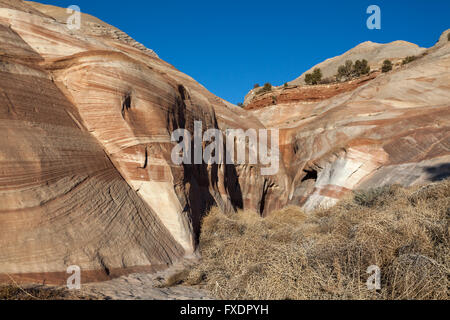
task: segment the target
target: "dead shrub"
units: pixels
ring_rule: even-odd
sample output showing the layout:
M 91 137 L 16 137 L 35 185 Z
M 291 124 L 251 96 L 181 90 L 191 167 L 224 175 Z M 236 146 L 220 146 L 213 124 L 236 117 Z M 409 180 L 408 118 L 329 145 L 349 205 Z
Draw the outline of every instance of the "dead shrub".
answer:
M 450 181 L 445 181 L 427 187 L 406 189 L 399 186 L 390 186 L 368 191 L 359 191 L 351 198 L 342 201 L 333 208 L 320 210 L 307 214 L 297 207 L 287 207 L 264 218 L 252 212 L 242 211 L 232 215 L 224 215 L 216 207 L 204 218 L 200 240 L 201 262 L 192 269 L 187 277 L 186 283 L 202 283 L 219 298 L 228 299 L 448 299 L 449 259 Z M 368 278 L 367 267 L 377 265 L 382 271 L 382 289 L 376 292 L 368 290 L 366 284 Z
M 18 285 L 6 285 L 0 287 L 0 300 L 94 300 L 95 298 L 91 296 L 80 293 L 71 292 L 65 289 L 45 286 L 28 286 L 22 287 Z

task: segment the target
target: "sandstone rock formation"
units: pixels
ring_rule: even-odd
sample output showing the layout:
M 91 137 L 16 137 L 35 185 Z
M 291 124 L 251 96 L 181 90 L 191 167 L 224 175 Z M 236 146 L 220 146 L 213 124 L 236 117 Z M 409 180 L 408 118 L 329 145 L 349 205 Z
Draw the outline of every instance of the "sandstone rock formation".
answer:
M 214 205 L 228 213 L 243 207 L 264 215 L 287 204 L 303 205 L 307 209 L 334 203 L 351 189 L 391 183 L 412 184 L 447 176 L 450 156 L 449 118 L 450 84 L 450 45 L 442 41 L 420 59 L 389 74 L 377 74 L 334 88 L 327 86 L 313 89 L 296 88 L 285 98 L 268 107 L 263 103 L 250 110 L 243 110 L 213 95 L 190 77 L 180 72 L 122 32 L 84 13 L 80 30 L 69 30 L 66 24 L 66 9 L 17 0 L 0 1 L 0 216 L 0 282 L 11 279 L 52 283 L 65 283 L 67 266 L 78 265 L 83 269 L 82 281 L 102 280 L 132 272 L 147 272 L 162 269 L 195 252 L 201 217 Z M 259 165 L 175 165 L 171 160 L 171 133 L 179 127 L 194 131 L 194 121 L 201 121 L 203 128 L 280 129 L 281 163 L 278 175 L 262 176 Z M 405 55 L 424 51 L 414 46 L 410 50 Z M 383 56 L 377 52 L 373 61 Z
M 367 59 L 369 66 L 373 69 L 378 69 L 382 66 L 383 61 L 387 59 L 391 60 L 394 64 L 400 62 L 407 56 L 416 56 L 422 54 L 426 49 L 405 41 L 396 41 L 385 44 L 376 43 L 368 41 L 358 45 L 354 48 L 337 57 L 331 58 L 315 66 L 303 74 L 298 78 L 290 82 L 292 84 L 303 84 L 304 80 L 305 74 L 311 72 L 316 68 L 321 68 L 324 77 L 329 77 L 335 75 L 337 72 L 337 67 L 344 64 L 348 60 L 354 61 L 358 60 Z
M 385 44 L 381 44 L 368 41 L 358 45 L 352 49 L 339 56 L 328 59 L 316 65 L 304 73 L 299 77 L 292 81 L 288 82 L 289 85 L 304 85 L 305 74 L 312 72 L 315 68 L 320 68 L 324 78 L 328 78 L 337 74 L 338 67 L 345 64 L 347 60 L 355 61 L 365 59 L 372 70 L 379 70 L 384 60 L 389 59 L 395 64 L 400 63 L 406 56 L 417 56 L 425 52 L 426 49 L 405 41 L 396 41 Z M 256 90 L 252 90 L 246 95 L 244 103 L 246 106 L 255 96 Z
M 410 185 L 444 178 L 450 175 L 450 43 L 443 40 L 449 30 L 443 33 L 440 42 L 426 51 L 424 56 L 415 61 L 389 73 L 355 80 L 349 83 L 302 87 L 283 90 L 277 89 L 251 102 L 247 107 L 266 127 L 280 128 L 282 154 L 291 185 L 288 190 L 290 203 L 302 205 L 308 211 L 321 205 L 330 206 L 351 190 L 358 188 L 366 188 L 395 183 Z M 275 95 L 275 103 L 270 103 L 270 95 Z
M 340 83 L 334 83 L 325 85 L 303 86 L 292 86 L 273 88 L 270 92 L 260 93 L 252 98 L 245 107 L 246 110 L 252 110 L 264 108 L 268 106 L 280 104 L 290 104 L 298 102 L 317 102 L 325 100 L 346 92 L 350 92 L 376 78 L 380 73 L 379 71 L 375 71 L 366 76 Z
M 108 38 L 127 44 L 151 55 L 157 58 L 157 54 L 152 50 L 146 47 L 133 39 L 128 35 L 122 31 L 104 22 L 99 19 L 83 12 L 81 22 L 81 32 L 86 35 L 97 36 L 104 38 Z M 31 1 L 25 1 L 29 6 L 62 24 L 66 24 L 68 16 L 67 9 L 62 8 Z
M 18 1 L 0 2 L 1 84 L 0 88 L 2 132 L 0 167 L 0 245 L 0 280 L 8 280 L 11 275 L 17 279 L 52 282 L 66 281 L 66 266 L 78 265 L 83 269 L 83 281 L 99 280 L 129 272 L 161 269 L 194 252 L 201 218 L 214 204 L 229 212 L 244 207 L 263 212 L 282 206 L 287 181 L 277 176 L 264 178 L 256 165 L 173 165 L 170 156 L 174 144 L 171 140 L 171 131 L 180 128 L 192 130 L 196 120 L 203 122 L 203 130 L 210 128 L 264 128 L 260 122 L 243 110 L 213 95 L 192 79 L 158 58 L 151 50 L 146 50 L 113 28 L 83 14 L 81 30 L 68 30 L 64 18 L 65 9 Z

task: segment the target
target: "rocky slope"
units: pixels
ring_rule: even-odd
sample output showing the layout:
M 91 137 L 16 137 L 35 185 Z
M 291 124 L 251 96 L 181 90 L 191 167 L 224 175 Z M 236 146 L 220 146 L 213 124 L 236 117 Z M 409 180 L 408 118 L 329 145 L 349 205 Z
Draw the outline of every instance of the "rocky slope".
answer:
M 133 39 L 128 35 L 122 31 L 104 22 L 99 19 L 83 12 L 81 22 L 81 32 L 86 35 L 97 36 L 104 38 L 109 38 L 113 40 L 127 44 L 144 52 L 152 56 L 157 57 L 157 54 L 152 50 L 146 47 Z M 31 1 L 23 1 L 31 7 L 62 24 L 66 24 L 68 16 L 66 9 Z
M 328 59 L 316 65 L 294 80 L 287 83 L 291 86 L 305 85 L 305 75 L 312 72 L 315 68 L 320 68 L 324 78 L 332 77 L 337 74 L 338 67 L 345 64 L 347 60 L 355 61 L 365 59 L 372 70 L 377 70 L 381 69 L 383 61 L 387 59 L 392 61 L 395 64 L 400 64 L 405 57 L 410 56 L 418 56 L 424 53 L 426 49 L 405 41 L 396 41 L 385 44 L 376 43 L 368 41 L 358 45 L 352 49 L 339 56 Z M 246 106 L 255 98 L 257 90 L 253 89 L 246 95 L 244 103 Z
M 359 78 L 344 82 L 310 86 L 291 86 L 276 88 L 274 88 L 269 92 L 259 94 L 249 101 L 245 107 L 246 110 L 252 110 L 264 108 L 268 106 L 280 104 L 305 103 L 319 102 L 324 100 L 329 99 L 346 92 L 350 92 L 376 78 L 381 72 L 375 71 L 368 75 Z
M 311 73 L 316 68 L 321 68 L 324 78 L 334 76 L 337 72 L 337 66 L 343 65 L 348 60 L 354 61 L 358 60 L 367 59 L 369 66 L 373 69 L 380 69 L 383 61 L 387 59 L 391 60 L 394 64 L 399 63 L 407 56 L 417 56 L 425 52 L 426 49 L 405 41 L 396 41 L 385 44 L 376 43 L 368 41 L 358 45 L 352 49 L 339 56 L 325 60 L 325 61 L 313 67 L 296 79 L 288 83 L 291 84 L 304 84 L 305 73 Z
M 424 57 L 391 73 L 378 76 L 365 82 L 356 81 L 337 88 L 323 88 L 316 92 L 293 89 L 293 94 L 269 107 L 243 110 L 213 95 L 194 80 L 160 59 L 153 51 L 145 48 L 120 31 L 88 15 L 83 15 L 81 30 L 69 30 L 65 23 L 66 9 L 15 0 L 0 2 L 0 132 L 0 281 L 16 280 L 52 283 L 65 283 L 67 266 L 78 265 L 83 269 L 82 281 L 104 280 L 132 272 L 148 272 L 163 269 L 195 252 L 201 217 L 214 205 L 229 213 L 241 207 L 264 215 L 289 203 L 302 205 L 307 209 L 334 203 L 351 189 L 390 183 L 412 184 L 445 176 L 449 173 L 450 147 L 449 137 L 450 65 L 449 44 L 442 41 Z M 193 133 L 194 121 L 202 121 L 203 128 L 280 129 L 282 162 L 277 176 L 262 176 L 258 165 L 174 165 L 170 157 L 173 146 L 170 136 L 175 129 L 186 128 Z
M 280 129 L 283 158 L 291 184 L 288 190 L 290 203 L 302 205 L 308 211 L 320 205 L 330 206 L 354 188 L 366 188 L 394 183 L 408 185 L 441 179 L 450 176 L 450 44 L 446 39 L 449 30 L 443 33 L 440 42 L 428 50 L 422 58 L 388 73 L 369 80 L 361 79 L 346 84 L 327 85 L 281 90 L 276 97 L 282 97 L 284 91 L 300 92 L 317 91 L 316 100 L 310 99 L 304 94 L 295 99 L 295 93 L 285 93 L 287 99 L 268 104 L 264 102 L 264 96 L 251 102 L 247 108 L 258 106 L 250 111 L 266 126 Z M 341 86 L 349 86 L 351 90 L 347 92 Z M 339 91 L 337 95 L 333 95 L 333 89 Z

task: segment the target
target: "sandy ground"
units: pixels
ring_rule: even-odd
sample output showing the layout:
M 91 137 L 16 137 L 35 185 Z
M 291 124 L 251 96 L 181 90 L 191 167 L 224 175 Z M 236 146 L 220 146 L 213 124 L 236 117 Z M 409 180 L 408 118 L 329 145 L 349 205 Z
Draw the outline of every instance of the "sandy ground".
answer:
M 101 299 L 110 300 L 210 300 L 214 299 L 211 293 L 198 287 L 185 286 L 179 285 L 168 287 L 163 286 L 167 278 L 174 274 L 184 269 L 187 265 L 175 265 L 167 270 L 152 274 L 138 273 L 125 276 L 105 282 L 86 284 L 82 286 L 81 293 Z

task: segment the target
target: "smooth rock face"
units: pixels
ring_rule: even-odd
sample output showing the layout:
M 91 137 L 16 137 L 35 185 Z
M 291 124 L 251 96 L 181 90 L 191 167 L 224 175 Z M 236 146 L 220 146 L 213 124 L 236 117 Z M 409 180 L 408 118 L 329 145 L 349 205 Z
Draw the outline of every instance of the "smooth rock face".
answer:
M 184 249 L 173 237 L 154 212 L 132 189 L 116 169 L 98 141 L 82 125 L 76 109 L 52 81 L 51 75 L 38 65 L 43 59 L 23 41 L 18 34 L 4 25 L 0 25 L 0 32 L 3 54 L 0 64 L 0 132 L 1 136 L 0 171 L 0 281 L 9 280 L 7 275 L 20 274 L 19 279 L 51 283 L 65 281 L 67 265 L 78 264 L 84 271 L 84 280 L 106 279 L 110 276 L 119 275 L 127 270 L 157 270 L 165 267 L 185 254 Z
M 319 89 L 320 99 L 313 99 L 317 93 L 299 90 L 277 104 L 244 110 L 213 95 L 191 78 L 160 59 L 152 50 L 143 47 L 120 31 L 88 15 L 83 15 L 81 30 L 69 30 L 65 22 L 66 9 L 15 0 L 0 1 L 0 209 L 0 281 L 9 281 L 10 276 L 19 281 L 65 283 L 67 266 L 78 265 L 82 268 L 82 282 L 104 280 L 132 272 L 148 272 L 163 269 L 195 252 L 201 217 L 215 204 L 227 213 L 242 208 L 256 211 L 264 215 L 289 203 L 302 205 L 309 210 L 321 205 L 331 205 L 352 189 L 391 183 L 412 184 L 447 176 L 450 153 L 449 132 L 449 45 L 442 40 L 424 57 L 394 72 L 335 89 Z M 194 132 L 194 121 L 201 121 L 203 129 L 280 129 L 280 170 L 274 176 L 262 176 L 260 165 L 175 165 L 171 159 L 173 130 L 184 128 Z
M 83 14 L 81 30 L 69 30 L 65 24 L 65 9 L 18 1 L 0 2 L 0 72 L 1 130 L 3 134 L 0 150 L 0 281 L 8 280 L 11 274 L 18 280 L 63 283 L 67 279 L 66 268 L 71 265 L 79 265 L 83 271 L 82 281 L 102 280 L 131 272 L 154 271 L 165 267 L 195 251 L 201 218 L 214 204 L 229 212 L 244 207 L 264 213 L 282 206 L 288 200 L 284 193 L 287 181 L 283 176 L 261 177 L 259 165 L 173 165 L 170 155 L 175 144 L 171 140 L 171 132 L 183 127 L 193 132 L 194 121 L 202 121 L 204 131 L 210 128 L 255 128 L 265 128 L 258 120 L 243 110 L 216 97 L 192 79 L 158 58 L 151 50 L 144 49 L 115 29 Z M 99 33 L 97 23 L 102 27 Z
M 394 71 L 381 75 L 349 92 L 344 92 L 330 98 L 326 97 L 317 101 L 304 100 L 288 99 L 283 103 L 257 107 L 250 111 L 266 126 L 280 128 L 281 144 L 283 158 L 290 181 L 289 194 L 289 203 L 298 204 L 309 210 L 322 206 L 331 206 L 351 190 L 359 188 L 369 188 L 388 184 L 399 183 L 407 186 L 450 177 L 450 43 L 441 41 L 436 46 L 428 49 L 425 56 Z M 292 90 L 316 90 L 322 93 L 332 89 L 333 85 Z M 248 105 L 257 105 L 258 101 L 264 101 L 264 97 Z

